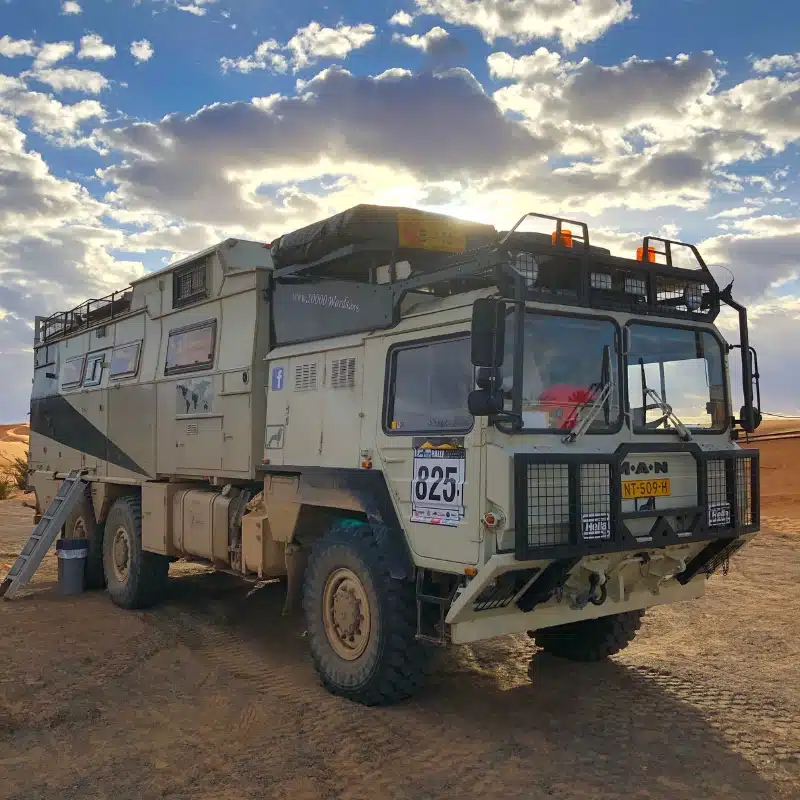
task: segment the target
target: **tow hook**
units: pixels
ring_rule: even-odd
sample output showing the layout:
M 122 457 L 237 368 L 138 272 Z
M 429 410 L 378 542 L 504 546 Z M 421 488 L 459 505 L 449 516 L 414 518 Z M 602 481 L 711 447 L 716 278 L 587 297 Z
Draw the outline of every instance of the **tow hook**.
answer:
M 605 575 L 601 573 L 591 572 L 589 578 L 589 587 L 588 591 L 578 593 L 573 596 L 571 605 L 573 609 L 581 610 L 587 606 L 590 602 L 597 606 L 603 605 L 607 598 L 607 580 Z

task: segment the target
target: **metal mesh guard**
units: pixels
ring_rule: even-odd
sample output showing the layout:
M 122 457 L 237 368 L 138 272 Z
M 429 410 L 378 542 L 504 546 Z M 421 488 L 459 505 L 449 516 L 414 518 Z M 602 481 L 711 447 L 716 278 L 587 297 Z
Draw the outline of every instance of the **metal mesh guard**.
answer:
M 609 464 L 601 463 L 588 463 L 580 465 L 581 519 L 581 535 L 584 540 L 595 541 L 609 540 L 612 534 L 611 527 L 611 470 Z
M 737 458 L 736 465 L 736 500 L 739 517 L 739 523 L 743 526 L 751 526 L 754 522 L 754 516 L 752 488 L 753 459 L 750 457 Z
M 529 464 L 527 471 L 527 496 L 528 504 L 527 535 L 529 547 L 542 547 L 569 544 L 570 538 L 569 467 L 565 464 Z

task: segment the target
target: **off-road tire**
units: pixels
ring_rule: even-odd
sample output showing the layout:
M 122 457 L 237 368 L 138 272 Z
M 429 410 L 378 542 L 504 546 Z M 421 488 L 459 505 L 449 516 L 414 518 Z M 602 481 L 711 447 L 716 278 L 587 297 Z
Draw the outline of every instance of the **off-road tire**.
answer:
M 91 489 L 87 487 L 86 492 L 73 511 L 64 526 L 63 535 L 66 539 L 84 538 L 88 539 L 88 552 L 85 566 L 84 579 L 84 589 L 105 589 L 106 583 L 103 562 L 103 527 L 97 523 L 91 498 Z
M 623 650 L 634 638 L 641 625 L 644 610 L 636 610 L 568 624 L 536 631 L 533 635 L 537 645 L 553 656 L 577 662 L 593 662 L 602 660 Z
M 113 503 L 106 519 L 103 541 L 103 564 L 109 594 L 114 604 L 127 609 L 141 609 L 153 606 L 162 599 L 168 581 L 169 559 L 162 555 L 143 551 L 141 541 L 141 499 L 136 496 L 122 496 Z M 128 567 L 125 579 L 120 579 L 114 565 L 115 555 L 115 537 L 120 528 L 124 529 L 128 543 Z
M 312 661 L 322 683 L 329 692 L 367 706 L 390 705 L 411 697 L 424 683 L 434 649 L 416 640 L 416 601 L 414 584 L 393 579 L 370 528 L 366 523 L 345 520 L 333 524 L 323 536 L 313 543 L 306 568 L 303 586 L 303 606 Z M 329 577 L 342 568 L 351 570 L 361 582 L 368 601 L 370 620 L 368 643 L 363 653 L 353 660 L 347 660 L 336 652 L 326 632 L 324 616 L 325 588 Z

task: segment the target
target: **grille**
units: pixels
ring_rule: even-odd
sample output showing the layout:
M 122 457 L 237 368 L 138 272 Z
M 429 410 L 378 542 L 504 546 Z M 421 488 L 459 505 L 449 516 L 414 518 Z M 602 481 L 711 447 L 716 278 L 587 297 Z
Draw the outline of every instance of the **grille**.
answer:
M 708 460 L 707 466 L 708 520 L 709 527 L 728 527 L 731 523 L 731 512 L 728 489 L 726 462 L 720 459 Z
M 518 571 L 501 574 L 496 580 L 485 587 L 476 598 L 473 605 L 475 612 L 484 611 L 507 607 L 518 593 L 522 590 L 532 577 L 539 572 L 538 568 Z
M 529 464 L 527 472 L 527 490 L 528 510 L 527 517 L 528 547 L 540 547 L 568 544 L 570 540 L 570 512 L 569 467 L 565 464 Z
M 608 540 L 611 536 L 611 469 L 609 464 L 601 463 L 580 464 L 581 530 L 583 539 L 590 540 Z
M 743 526 L 749 526 L 754 524 L 754 514 L 752 488 L 753 468 L 753 461 L 750 457 L 737 459 L 735 472 L 736 478 L 736 497 L 737 509 L 739 517 L 739 524 Z
M 317 362 L 311 362 L 309 363 L 296 365 L 294 373 L 294 391 L 309 391 L 317 389 Z
M 206 297 L 206 259 L 203 260 L 175 273 L 174 277 L 173 306 L 179 306 Z
M 347 358 L 337 359 L 332 361 L 331 372 L 331 389 L 351 388 L 355 386 L 355 374 L 356 360 L 353 356 Z

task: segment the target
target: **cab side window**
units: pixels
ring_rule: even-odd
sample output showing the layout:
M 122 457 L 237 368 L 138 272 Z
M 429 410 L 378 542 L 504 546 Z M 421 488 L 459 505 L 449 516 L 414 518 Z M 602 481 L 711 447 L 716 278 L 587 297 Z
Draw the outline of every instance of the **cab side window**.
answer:
M 398 346 L 390 350 L 388 392 L 384 425 L 386 432 L 400 434 L 466 431 L 471 429 L 474 420 L 467 407 L 467 396 L 474 387 L 474 372 L 471 361 L 469 336 L 454 338 L 420 341 Z

